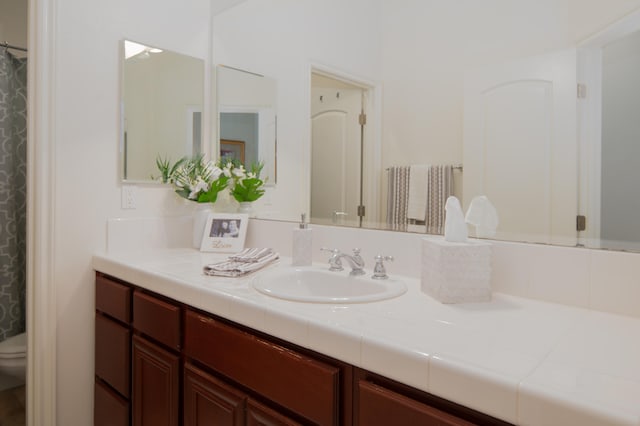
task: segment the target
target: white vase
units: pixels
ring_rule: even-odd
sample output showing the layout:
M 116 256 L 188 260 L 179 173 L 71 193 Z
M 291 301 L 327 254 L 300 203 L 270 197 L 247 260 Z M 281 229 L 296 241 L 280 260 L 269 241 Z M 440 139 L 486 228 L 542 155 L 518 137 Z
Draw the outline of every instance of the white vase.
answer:
M 239 202 L 239 206 L 237 210 L 239 214 L 240 213 L 249 214 L 247 215 L 251 216 L 253 212 L 252 205 L 253 207 L 253 202 L 245 201 L 247 202 Z
M 195 208 L 193 215 L 193 248 L 200 249 L 207 220 L 208 216 L 212 211 L 212 203 L 196 203 L 197 205 Z

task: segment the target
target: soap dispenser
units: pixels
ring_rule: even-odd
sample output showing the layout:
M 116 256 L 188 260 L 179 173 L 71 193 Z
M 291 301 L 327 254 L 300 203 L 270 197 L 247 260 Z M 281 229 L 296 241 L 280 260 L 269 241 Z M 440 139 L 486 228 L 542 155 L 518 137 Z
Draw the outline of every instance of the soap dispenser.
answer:
M 292 266 L 311 266 L 312 262 L 312 229 L 308 227 L 308 223 L 306 223 L 306 213 L 301 213 L 301 221 L 298 228 L 294 228 L 293 233 L 292 260 Z

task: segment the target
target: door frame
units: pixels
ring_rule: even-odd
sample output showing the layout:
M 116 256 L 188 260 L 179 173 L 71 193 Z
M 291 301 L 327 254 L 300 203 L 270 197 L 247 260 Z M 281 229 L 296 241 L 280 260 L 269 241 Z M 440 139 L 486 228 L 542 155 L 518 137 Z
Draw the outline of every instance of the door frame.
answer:
M 26 376 L 27 422 L 28 426 L 56 426 L 56 359 L 57 313 L 56 284 L 54 279 L 55 253 L 53 249 L 56 240 L 55 225 L 55 168 L 56 160 L 55 116 L 56 0 L 28 0 L 28 49 L 29 53 L 28 82 L 28 99 L 27 190 L 27 279 L 26 288 L 27 310 L 27 372 Z
M 311 157 L 312 124 L 311 115 L 311 74 L 317 74 L 337 80 L 357 87 L 362 89 L 364 98 L 363 106 L 367 116 L 367 120 L 364 135 L 364 146 L 369 148 L 364 150 L 363 157 L 363 203 L 366 207 L 366 213 L 363 222 L 363 227 L 367 228 L 374 227 L 378 224 L 381 216 L 380 202 L 379 198 L 382 174 L 381 157 L 381 113 L 382 109 L 381 102 L 381 85 L 371 80 L 348 73 L 341 69 L 320 63 L 311 62 L 308 68 L 307 79 L 307 115 L 309 119 L 307 123 L 307 129 L 308 141 L 305 152 L 305 164 L 309 165 L 305 174 L 306 186 L 310 190 L 306 195 L 306 203 L 307 209 L 310 213 L 311 197 L 310 191 L 311 185 L 311 173 L 310 169 Z

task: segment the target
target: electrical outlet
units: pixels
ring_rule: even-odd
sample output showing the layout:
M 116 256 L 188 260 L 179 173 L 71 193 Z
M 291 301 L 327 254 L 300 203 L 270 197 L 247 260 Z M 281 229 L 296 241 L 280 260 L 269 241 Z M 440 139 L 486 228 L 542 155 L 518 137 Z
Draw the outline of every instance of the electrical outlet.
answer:
M 121 204 L 122 209 L 136 209 L 136 204 L 137 187 L 133 185 L 122 185 L 122 190 L 121 197 L 122 195 Z

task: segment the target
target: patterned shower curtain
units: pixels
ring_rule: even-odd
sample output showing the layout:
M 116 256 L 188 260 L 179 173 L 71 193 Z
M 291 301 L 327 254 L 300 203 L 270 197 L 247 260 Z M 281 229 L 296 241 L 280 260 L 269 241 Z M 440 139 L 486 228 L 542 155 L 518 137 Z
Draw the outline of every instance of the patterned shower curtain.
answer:
M 17 58 L 5 49 L 0 48 L 0 341 L 25 331 L 26 248 L 26 156 L 27 94 L 26 90 L 27 58 Z

